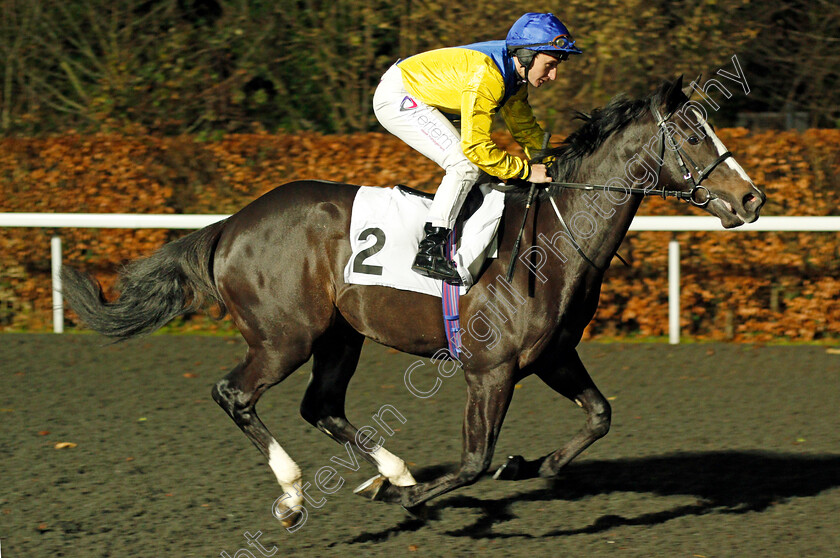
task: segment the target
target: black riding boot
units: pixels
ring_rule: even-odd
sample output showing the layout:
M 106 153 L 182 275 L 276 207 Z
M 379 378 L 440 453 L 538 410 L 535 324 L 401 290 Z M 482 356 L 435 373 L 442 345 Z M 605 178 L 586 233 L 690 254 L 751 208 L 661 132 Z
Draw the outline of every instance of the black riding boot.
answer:
M 411 269 L 421 275 L 435 279 L 441 280 L 454 285 L 461 285 L 462 281 L 454 264 L 445 257 L 445 245 L 452 230 L 441 227 L 435 227 L 427 222 L 424 227 L 425 237 L 419 244 L 416 257 Z

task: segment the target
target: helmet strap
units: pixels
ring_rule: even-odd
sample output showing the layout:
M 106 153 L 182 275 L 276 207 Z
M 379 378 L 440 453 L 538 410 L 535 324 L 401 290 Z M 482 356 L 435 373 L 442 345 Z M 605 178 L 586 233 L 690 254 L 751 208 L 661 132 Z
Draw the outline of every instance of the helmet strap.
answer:
M 517 49 L 514 54 L 525 70 L 524 77 L 526 84 L 529 83 L 528 77 L 530 69 L 532 68 L 538 53 L 527 49 Z

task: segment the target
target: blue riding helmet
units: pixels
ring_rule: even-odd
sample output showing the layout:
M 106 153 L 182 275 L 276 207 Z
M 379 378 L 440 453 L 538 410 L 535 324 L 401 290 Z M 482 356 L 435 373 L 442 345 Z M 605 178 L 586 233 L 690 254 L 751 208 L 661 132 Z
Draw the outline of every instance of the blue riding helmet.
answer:
M 570 54 L 582 54 L 582 50 L 574 46 L 574 41 L 565 25 L 553 13 L 526 13 L 515 22 L 508 33 L 506 39 L 506 45 L 509 50 L 514 51 L 520 49 L 525 49 L 548 54 L 565 54 L 564 59 Z

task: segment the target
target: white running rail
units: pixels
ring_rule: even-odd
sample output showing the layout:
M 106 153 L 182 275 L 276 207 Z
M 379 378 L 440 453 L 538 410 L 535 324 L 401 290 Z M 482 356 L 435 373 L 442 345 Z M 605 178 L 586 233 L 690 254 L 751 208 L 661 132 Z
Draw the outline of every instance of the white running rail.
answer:
M 63 213 L 0 213 L 0 227 L 81 228 L 114 228 L 129 229 L 152 228 L 175 229 L 198 229 L 228 217 L 228 215 L 119 214 Z M 840 216 L 791 216 L 787 217 L 761 217 L 757 222 L 729 230 L 734 233 L 763 231 L 784 232 L 840 232 Z M 630 231 L 665 231 L 675 232 L 698 231 L 725 231 L 718 218 L 709 216 L 636 216 L 631 224 Z M 679 246 L 677 240 L 670 240 L 668 249 L 669 305 L 669 343 L 678 344 L 680 339 L 679 316 L 679 279 L 680 275 Z M 63 332 L 63 304 L 60 279 L 61 257 L 61 238 L 55 235 L 51 240 L 54 333 Z

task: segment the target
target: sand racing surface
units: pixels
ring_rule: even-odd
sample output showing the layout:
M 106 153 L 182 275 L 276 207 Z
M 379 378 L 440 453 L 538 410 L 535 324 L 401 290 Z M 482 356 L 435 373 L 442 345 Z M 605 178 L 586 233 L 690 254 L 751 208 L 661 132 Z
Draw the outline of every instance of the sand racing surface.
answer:
M 399 506 L 370 502 L 353 494 L 353 488 L 376 473 L 365 461 L 357 471 L 339 468 L 344 484 L 330 495 L 311 488 L 321 507 L 309 505 L 307 523 L 291 534 L 270 514 L 273 502 L 283 493 L 261 455 L 210 397 L 211 387 L 245 354 L 240 338 L 158 336 L 107 346 L 95 335 L 3 334 L 0 338 L 0 543 L 3 557 L 144 557 L 355 556 L 685 556 L 837 556 L 840 549 L 840 355 L 825 347 L 706 344 L 583 344 L 580 356 L 613 408 L 612 431 L 573 462 L 557 480 L 495 481 L 489 478 L 431 501 L 425 522 L 411 517 Z M 385 404 L 397 409 L 406 422 L 391 420 L 385 447 L 407 461 L 418 479 L 426 479 L 458 464 L 465 386 L 460 373 L 442 380 L 438 391 L 424 400 L 411 394 L 403 382 L 405 370 L 418 359 L 368 342 L 348 394 L 347 417 L 360 428 Z M 494 469 L 511 453 L 534 459 L 559 447 L 583 425 L 583 412 L 532 377 L 518 384 L 493 461 Z M 303 421 L 297 411 L 308 377 L 308 364 L 265 395 L 257 408 L 266 424 L 301 467 L 307 481 L 334 456 L 347 456 L 345 449 Z M 411 375 L 418 387 L 432 388 L 437 366 L 427 362 Z M 248 546 L 246 532 L 263 547 Z

